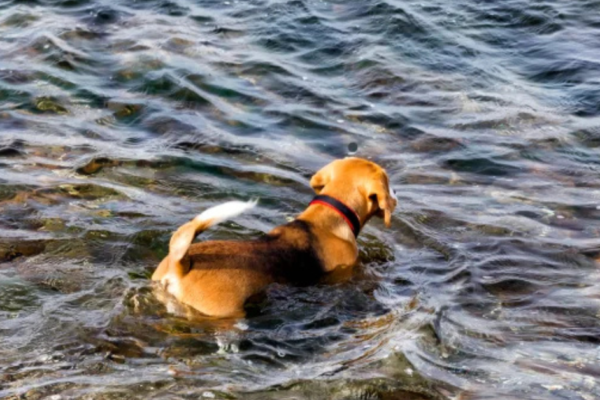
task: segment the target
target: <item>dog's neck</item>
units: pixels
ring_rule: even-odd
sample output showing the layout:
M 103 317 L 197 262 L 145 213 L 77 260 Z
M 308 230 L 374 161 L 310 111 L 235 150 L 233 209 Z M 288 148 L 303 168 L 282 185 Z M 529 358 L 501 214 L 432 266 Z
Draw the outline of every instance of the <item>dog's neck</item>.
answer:
M 344 241 L 348 242 L 356 247 L 356 238 L 363 223 L 363 218 L 350 206 L 342 203 L 341 207 L 336 204 L 336 200 L 340 203 L 334 196 L 326 196 L 333 200 L 332 204 L 327 204 L 327 200 L 317 196 L 309 205 L 307 209 L 297 218 L 309 221 L 315 228 L 324 230 Z M 354 219 L 351 214 L 355 215 Z
M 329 208 L 338 213 L 347 224 L 353 233 L 356 238 L 360 232 L 361 228 L 361 224 L 360 219 L 357 213 L 351 208 L 336 198 L 331 196 L 325 195 L 317 195 L 313 199 L 309 205 L 313 205 L 315 204 L 322 205 Z
M 325 206 L 314 204 L 316 205 L 311 205 L 301 214 L 296 219 L 307 221 L 318 231 L 324 231 L 341 239 L 352 244 L 356 244 L 356 238 L 351 228 L 337 212 Z

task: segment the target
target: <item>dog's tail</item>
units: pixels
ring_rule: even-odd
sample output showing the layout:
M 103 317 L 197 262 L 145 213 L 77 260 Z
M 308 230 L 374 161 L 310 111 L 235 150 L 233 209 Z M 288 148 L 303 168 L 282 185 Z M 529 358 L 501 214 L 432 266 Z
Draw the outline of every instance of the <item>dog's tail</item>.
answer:
M 233 201 L 209 208 L 194 218 L 194 219 L 178 228 L 171 238 L 169 248 L 169 258 L 171 262 L 179 262 L 186 254 L 192 242 L 197 235 L 211 227 L 227 220 L 235 217 L 251 209 L 257 204 L 257 200 L 253 200 L 247 202 Z

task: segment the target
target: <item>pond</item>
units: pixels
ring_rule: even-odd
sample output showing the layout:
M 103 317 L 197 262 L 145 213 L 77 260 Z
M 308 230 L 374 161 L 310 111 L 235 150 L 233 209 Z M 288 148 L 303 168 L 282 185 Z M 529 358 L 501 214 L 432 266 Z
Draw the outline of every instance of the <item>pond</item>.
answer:
M 492 1 L 164 0 L 0 0 L 0 399 L 322 399 L 349 400 L 600 399 L 600 114 L 600 1 Z M 230 200 L 261 199 L 255 210 L 202 234 L 201 240 L 254 238 L 301 213 L 313 196 L 307 181 L 323 164 L 350 154 L 370 159 L 385 167 L 399 200 L 390 229 L 373 220 L 359 236 L 360 264 L 348 282 L 308 287 L 270 285 L 263 299 L 248 306 L 246 318 L 240 320 L 190 319 L 168 312 L 153 294 L 149 276 L 165 254 L 171 231 L 206 208 Z

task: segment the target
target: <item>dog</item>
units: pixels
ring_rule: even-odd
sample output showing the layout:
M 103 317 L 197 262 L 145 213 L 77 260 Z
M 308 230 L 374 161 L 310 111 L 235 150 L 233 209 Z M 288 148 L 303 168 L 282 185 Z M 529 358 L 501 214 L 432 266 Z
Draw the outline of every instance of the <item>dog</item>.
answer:
M 349 157 L 331 162 L 316 173 L 310 180 L 310 185 L 317 195 L 304 211 L 293 221 L 277 227 L 257 239 L 245 241 L 212 241 L 192 243 L 196 236 L 210 227 L 248 211 L 257 203 L 233 201 L 210 208 L 177 229 L 170 240 L 169 253 L 161 262 L 152 276 L 152 280 L 160 282 L 160 286 L 179 301 L 208 316 L 217 317 L 241 317 L 245 316 L 244 305 L 249 297 L 260 293 L 270 284 L 275 282 L 299 285 L 308 285 L 316 283 L 324 276 L 337 270 L 354 266 L 358 258 L 357 237 L 362 227 L 374 216 L 382 217 L 387 227 L 391 225 L 391 216 L 397 204 L 397 200 L 390 186 L 386 171 L 376 163 L 360 158 Z

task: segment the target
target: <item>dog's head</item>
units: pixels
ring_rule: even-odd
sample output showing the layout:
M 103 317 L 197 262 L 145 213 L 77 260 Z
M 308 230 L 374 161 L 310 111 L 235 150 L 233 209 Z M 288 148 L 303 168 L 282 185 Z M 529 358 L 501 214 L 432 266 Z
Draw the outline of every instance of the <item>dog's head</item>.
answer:
M 363 225 L 374 215 L 383 218 L 387 228 L 391 223 L 391 215 L 397 204 L 397 200 L 389 184 L 389 180 L 386 171 L 378 165 L 370 161 L 360 158 L 348 157 L 330 163 L 317 172 L 311 179 L 310 185 L 317 194 L 328 195 L 342 201 L 357 212 Z

